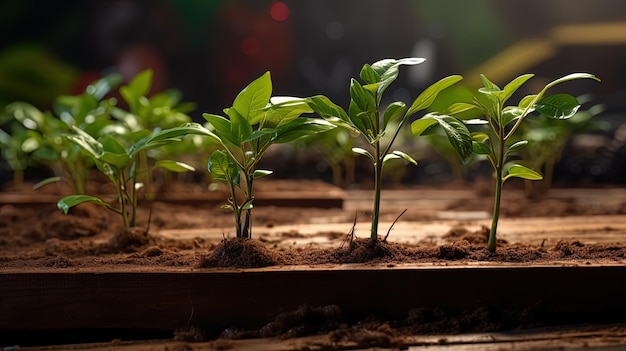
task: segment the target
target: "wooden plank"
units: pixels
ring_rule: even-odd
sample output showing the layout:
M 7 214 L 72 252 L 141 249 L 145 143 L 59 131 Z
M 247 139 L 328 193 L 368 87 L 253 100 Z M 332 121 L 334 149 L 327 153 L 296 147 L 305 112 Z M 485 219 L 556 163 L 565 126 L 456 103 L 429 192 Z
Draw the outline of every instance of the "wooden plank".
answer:
M 211 329 L 233 326 L 244 327 L 260 327 L 281 312 L 292 311 L 303 305 L 314 306 L 338 305 L 345 315 L 357 318 L 373 314 L 403 319 L 409 310 L 416 308 L 439 308 L 453 313 L 473 310 L 482 306 L 499 309 L 538 305 L 546 322 L 554 323 L 563 322 L 626 321 L 626 304 L 622 304 L 626 289 L 622 281 L 626 273 L 626 265 L 575 267 L 555 266 L 530 267 L 524 266 L 496 267 L 364 267 L 349 269 L 283 269 L 279 267 L 264 269 L 142 273 L 125 272 L 93 273 L 88 272 L 20 273 L 0 272 L 0 330 L 86 329 L 115 328 L 173 329 L 190 325 Z

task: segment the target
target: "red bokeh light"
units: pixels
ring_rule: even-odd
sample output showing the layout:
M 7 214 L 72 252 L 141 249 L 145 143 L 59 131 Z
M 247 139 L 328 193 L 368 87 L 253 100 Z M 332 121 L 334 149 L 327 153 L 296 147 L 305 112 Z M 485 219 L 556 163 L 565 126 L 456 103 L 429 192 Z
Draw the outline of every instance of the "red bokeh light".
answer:
M 274 3 L 273 3 L 270 9 L 270 14 L 273 19 L 280 22 L 284 21 L 288 19 L 290 13 L 289 8 L 284 2 L 276 2 Z

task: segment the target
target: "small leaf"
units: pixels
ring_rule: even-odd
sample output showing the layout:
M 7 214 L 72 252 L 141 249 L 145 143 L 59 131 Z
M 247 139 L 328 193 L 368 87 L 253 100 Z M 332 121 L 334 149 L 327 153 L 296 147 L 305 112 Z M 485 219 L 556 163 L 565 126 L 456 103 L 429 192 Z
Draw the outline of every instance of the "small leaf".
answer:
M 383 120 L 383 125 L 382 129 L 384 130 L 388 124 L 403 115 L 406 110 L 406 104 L 403 102 L 392 102 L 386 109 L 384 113 Z
M 474 104 L 468 103 L 453 103 L 448 109 L 447 113 L 451 115 L 461 114 L 462 113 L 467 111 L 476 110 L 480 110 L 480 107 Z
M 412 164 L 417 165 L 417 161 L 416 161 L 409 155 L 401 151 L 396 150 L 391 153 L 400 157 L 408 162 Z
M 270 170 L 255 170 L 253 174 L 253 178 L 255 179 L 270 175 L 271 174 L 274 172 Z
M 528 141 L 526 140 L 521 140 L 517 142 L 508 147 L 507 151 L 505 152 L 508 153 L 516 152 L 518 151 L 525 147 L 528 143 Z
M 540 180 L 544 177 L 539 173 L 533 170 L 521 165 L 517 164 L 512 164 L 508 170 L 508 173 L 502 180 L 503 183 L 508 179 L 512 177 L 516 177 L 529 180 Z
M 405 58 L 403 59 L 384 59 L 376 62 L 371 65 L 372 70 L 374 70 L 379 76 L 380 84 L 377 91 L 377 96 L 382 96 L 387 87 L 397 78 L 400 65 L 413 65 L 420 64 L 426 60 L 422 58 Z
M 509 83 L 505 86 L 503 90 L 504 92 L 503 96 L 501 98 L 501 102 L 504 103 L 518 90 L 521 85 L 522 85 L 528 80 L 534 76 L 533 74 L 526 74 L 518 77 L 514 79 Z
M 366 156 L 373 162 L 371 163 L 375 163 L 377 162 L 372 154 L 368 151 L 364 149 L 356 147 L 352 148 L 352 150 L 355 153 Z
M 380 75 L 375 71 L 372 68 L 369 64 L 365 64 L 362 68 L 360 74 L 361 79 L 362 79 L 368 84 L 372 84 L 379 83 L 380 81 Z
M 473 151 L 475 154 L 484 155 L 489 155 L 491 152 L 490 148 L 486 145 L 480 142 L 474 141 L 472 141 L 472 145 Z
M 580 106 L 576 98 L 568 94 L 556 94 L 554 95 L 544 97 L 535 104 L 535 109 L 543 115 L 552 119 L 567 119 L 576 114 Z
M 185 163 L 171 160 L 160 160 L 155 163 L 154 167 L 157 168 L 161 168 L 166 169 L 170 171 L 182 173 L 182 172 L 195 171 L 195 168 Z
M 228 183 L 232 183 L 239 184 L 239 169 L 237 165 L 228 154 L 228 153 L 222 150 L 219 150 L 212 153 L 209 159 L 207 167 L 209 172 L 212 176 L 214 180 L 223 182 Z
M 462 80 L 462 76 L 458 75 L 453 75 L 444 78 L 426 88 L 414 101 L 408 111 L 407 116 L 412 115 L 418 111 L 428 108 L 435 100 L 438 94 L 445 89 Z
M 99 198 L 93 196 L 85 195 L 70 195 L 72 196 L 67 196 L 58 201 L 57 206 L 62 211 L 66 214 L 69 212 L 70 208 L 79 204 L 87 202 L 92 202 L 110 209 L 111 207 L 110 205 Z

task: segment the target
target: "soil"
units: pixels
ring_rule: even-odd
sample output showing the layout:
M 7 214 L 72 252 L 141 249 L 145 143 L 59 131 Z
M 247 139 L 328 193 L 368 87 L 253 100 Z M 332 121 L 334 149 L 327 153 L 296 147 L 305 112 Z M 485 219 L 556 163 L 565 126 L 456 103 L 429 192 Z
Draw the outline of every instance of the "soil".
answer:
M 138 221 L 143 226 L 129 229 L 122 228 L 115 214 L 92 204 L 82 204 L 64 216 L 53 204 L 30 206 L 6 204 L 0 207 L 0 266 L 2 270 L 16 272 L 33 270 L 75 270 L 106 271 L 113 266 L 139 267 L 149 271 L 157 267 L 188 267 L 192 269 L 246 268 L 291 265 L 305 266 L 362 263 L 369 265 L 385 265 L 389 267 L 406 264 L 537 264 L 623 264 L 626 260 L 626 246 L 618 241 L 597 243 L 580 240 L 559 240 L 548 243 L 532 244 L 500 240 L 496 254 L 485 249 L 489 228 L 466 220 L 450 221 L 438 241 L 421 239 L 408 242 L 395 242 L 393 231 L 388 239 L 374 242 L 365 236 L 360 236 L 348 225 L 356 219 L 366 221 L 372 213 L 366 207 L 348 206 L 338 209 L 275 207 L 270 206 L 255 208 L 253 214 L 255 232 L 259 232 L 255 240 L 235 239 L 226 230 L 218 240 L 201 235 L 203 230 L 232 227 L 233 215 L 217 206 L 174 205 L 157 201 L 148 203 L 139 210 Z M 487 308 L 452 317 L 439 310 L 410 310 L 405 320 L 391 322 L 377 319 L 354 321 L 343 315 L 336 306 L 303 306 L 298 310 L 281 315 L 260 330 L 224 330 L 221 339 L 278 336 L 282 338 L 325 333 L 334 341 L 359 340 L 362 347 L 376 346 L 393 347 L 401 335 L 421 333 L 453 333 L 536 326 L 532 311 L 492 311 Z M 572 196 L 529 200 L 520 192 L 505 194 L 501 212 L 503 218 L 592 216 L 626 214 L 626 204 L 622 201 L 591 206 Z M 478 189 L 471 198 L 452 200 L 439 210 L 407 211 L 397 222 L 435 221 L 440 210 L 462 213 L 491 212 L 492 198 Z M 311 238 L 296 227 L 273 236 L 263 232 L 279 226 L 322 223 L 337 223 L 336 229 L 316 234 L 334 243 L 330 248 L 313 244 L 293 245 Z M 265 191 L 296 191 L 301 188 L 323 192 L 327 185 L 317 181 L 293 182 L 258 182 Z M 393 222 L 401 212 L 401 206 L 383 206 L 381 222 Z M 176 332 L 177 340 L 198 341 L 203 339 L 202 333 L 186 330 Z M 170 230 L 195 230 L 199 234 L 176 238 L 159 234 Z M 168 191 L 184 192 L 176 187 Z M 605 230 L 614 230 L 608 222 Z M 562 227 L 568 231 L 566 220 Z

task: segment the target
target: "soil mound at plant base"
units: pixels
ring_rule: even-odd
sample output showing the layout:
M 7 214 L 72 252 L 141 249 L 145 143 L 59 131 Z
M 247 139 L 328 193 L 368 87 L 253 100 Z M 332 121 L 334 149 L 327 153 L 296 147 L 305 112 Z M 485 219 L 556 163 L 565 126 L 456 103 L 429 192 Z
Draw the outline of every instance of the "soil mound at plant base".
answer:
M 219 267 L 252 268 L 264 267 L 278 265 L 283 263 L 282 255 L 279 252 L 268 249 L 261 241 L 241 238 L 233 238 L 231 239 L 225 239 L 207 256 L 201 260 L 200 267 L 206 268 Z

